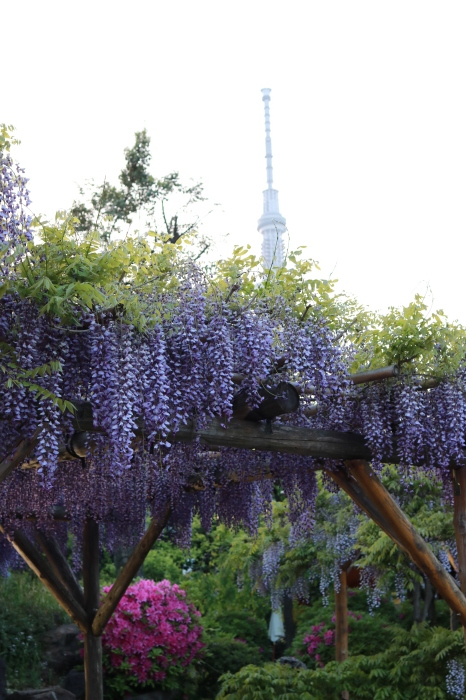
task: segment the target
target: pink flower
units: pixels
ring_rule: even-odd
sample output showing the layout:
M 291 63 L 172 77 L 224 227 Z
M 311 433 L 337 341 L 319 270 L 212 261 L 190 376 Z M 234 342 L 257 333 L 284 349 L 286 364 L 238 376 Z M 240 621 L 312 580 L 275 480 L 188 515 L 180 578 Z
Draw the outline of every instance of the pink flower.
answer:
M 333 644 L 334 638 L 334 631 L 330 629 L 323 633 L 324 641 L 325 645 L 329 646 L 329 645 Z
M 183 667 L 189 664 L 204 646 L 200 639 L 203 628 L 197 623 L 200 613 L 187 601 L 185 592 L 176 585 L 172 585 L 166 580 L 158 583 L 148 580 L 141 580 L 129 588 L 121 600 L 102 637 L 104 650 L 110 663 L 115 668 L 119 668 L 125 660 L 130 668 L 125 673 L 138 679 L 140 683 L 163 680 L 166 675 L 165 671 L 169 666 L 179 664 Z M 163 653 L 154 655 L 150 654 L 155 648 Z M 108 592 L 111 587 L 105 587 L 103 592 Z

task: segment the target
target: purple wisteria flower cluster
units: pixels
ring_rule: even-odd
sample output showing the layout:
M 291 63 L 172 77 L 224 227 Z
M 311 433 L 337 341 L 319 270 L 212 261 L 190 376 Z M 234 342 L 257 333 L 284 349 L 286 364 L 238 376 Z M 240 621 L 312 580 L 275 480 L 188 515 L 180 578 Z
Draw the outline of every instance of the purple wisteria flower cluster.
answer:
M 14 269 L 15 257 L 14 253 L 18 245 L 22 245 L 28 241 L 32 240 L 31 225 L 32 218 L 28 211 L 28 207 L 30 203 L 29 192 L 27 188 L 27 179 L 24 175 L 24 170 L 17 165 L 9 153 L 0 150 L 0 269 L 3 277 L 7 277 Z M 8 256 L 12 256 L 12 260 L 8 260 Z

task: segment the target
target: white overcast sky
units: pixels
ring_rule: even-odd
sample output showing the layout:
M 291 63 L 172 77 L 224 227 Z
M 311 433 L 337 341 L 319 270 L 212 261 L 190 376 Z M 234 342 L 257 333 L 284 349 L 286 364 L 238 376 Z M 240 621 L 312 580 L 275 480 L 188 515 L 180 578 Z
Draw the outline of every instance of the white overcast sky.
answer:
M 29 175 L 34 212 L 52 216 L 56 209 L 70 207 L 79 185 L 89 178 L 115 180 L 123 164 L 123 148 L 132 144 L 134 132 L 146 127 L 152 139 L 153 173 L 160 176 L 177 169 L 184 179 L 203 179 L 210 202 L 220 204 L 204 223 L 204 229 L 222 240 L 220 254 L 228 254 L 234 244 L 250 244 L 260 253 L 260 237 L 255 228 L 261 212 L 265 175 L 262 87 L 272 87 L 271 116 L 275 187 L 279 188 L 281 213 L 287 218 L 291 247 L 307 245 L 306 254 L 320 262 L 322 274 L 340 279 L 340 287 L 374 309 L 410 303 L 414 294 L 429 291 L 429 304 L 466 324 L 465 286 L 466 176 L 466 5 L 465 1 L 367 0 L 250 1 L 170 0 L 134 0 L 123 2 L 26 0 L 11 3 L 2 11 L 0 121 L 14 124 L 22 144 L 15 152 Z

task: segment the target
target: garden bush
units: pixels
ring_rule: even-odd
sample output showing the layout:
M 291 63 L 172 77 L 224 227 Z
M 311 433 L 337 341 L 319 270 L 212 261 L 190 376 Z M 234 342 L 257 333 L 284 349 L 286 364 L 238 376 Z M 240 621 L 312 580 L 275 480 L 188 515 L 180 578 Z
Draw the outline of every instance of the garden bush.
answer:
M 343 663 L 329 662 L 325 667 L 314 670 L 299 670 L 283 667 L 277 664 L 267 664 L 262 667 L 246 666 L 235 674 L 227 673 L 220 680 L 222 684 L 217 700 L 271 700 L 288 700 L 295 697 L 304 700 L 340 700 L 342 690 L 348 690 L 351 700 L 449 700 L 453 698 L 460 700 L 464 699 L 464 646 L 462 630 L 455 632 L 442 628 L 432 628 L 423 624 L 414 626 L 409 632 L 400 628 L 393 630 L 392 644 L 384 651 L 370 656 L 361 655 L 349 659 Z
M 128 588 L 106 628 L 103 637 L 105 679 L 109 697 L 117 699 L 124 697 L 126 692 L 147 690 L 155 688 L 166 690 L 179 689 L 190 679 L 195 683 L 195 670 L 189 670 L 190 665 L 203 647 L 201 640 L 202 628 L 198 623 L 200 613 L 187 601 L 185 591 L 165 580 L 158 583 L 143 579 Z M 108 592 L 111 587 L 105 587 L 103 592 Z
M 198 665 L 199 676 L 198 697 L 204 700 L 208 698 L 215 698 L 220 688 L 219 679 L 222 675 L 228 672 L 233 674 L 237 672 L 243 667 L 250 664 L 260 665 L 266 658 L 270 659 L 270 652 L 266 649 L 253 644 L 249 644 L 239 640 L 225 638 L 207 643 L 201 660 Z

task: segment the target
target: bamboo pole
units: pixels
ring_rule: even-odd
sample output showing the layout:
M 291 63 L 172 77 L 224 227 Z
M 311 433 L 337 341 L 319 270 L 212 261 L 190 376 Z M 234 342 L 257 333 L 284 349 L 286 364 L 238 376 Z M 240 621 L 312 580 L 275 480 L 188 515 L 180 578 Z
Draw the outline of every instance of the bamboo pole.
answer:
M 335 634 L 336 662 L 344 662 L 348 657 L 348 613 L 347 590 L 347 571 L 345 567 L 340 571 L 339 578 L 339 588 L 335 587 Z M 349 696 L 348 691 L 344 690 L 341 694 L 342 700 L 349 700 Z
M 31 438 L 26 438 L 21 440 L 13 452 L 0 462 L 0 483 L 3 482 L 12 471 L 25 460 L 32 451 L 36 445 L 40 434 L 41 429 L 39 426 Z
M 141 539 L 134 549 L 110 590 L 106 595 L 92 622 L 92 633 L 98 637 L 102 634 L 107 623 L 137 572 L 143 563 L 149 551 L 162 532 L 169 519 L 171 512 L 171 507 L 168 502 L 159 516 L 152 519 L 146 531 Z
M 24 532 L 17 530 L 12 537 L 8 537 L 12 545 L 18 553 L 38 577 L 46 588 L 49 590 L 61 606 L 84 633 L 89 629 L 89 623 L 85 612 L 82 606 L 74 599 L 69 591 L 64 587 L 62 583 L 56 576 L 48 560 L 39 553 Z M 4 532 L 4 528 L 0 525 L 0 531 Z
M 85 519 L 83 535 L 83 570 L 84 592 L 84 603 L 89 622 L 92 621 L 98 609 L 100 600 L 99 563 L 99 525 L 91 517 Z M 102 640 L 100 636 L 96 636 L 90 627 L 84 636 L 85 700 L 103 700 Z
M 49 537 L 39 530 L 36 530 L 35 537 L 56 575 L 74 598 L 84 608 L 84 596 L 83 591 L 74 574 L 55 537 Z
M 458 560 L 458 574 L 460 581 L 461 591 L 466 595 L 466 468 L 462 467 L 452 472 L 454 503 L 454 526 Z M 465 645 L 466 643 L 466 627 L 464 627 Z
M 388 523 L 397 540 L 413 561 L 426 576 L 440 595 L 454 611 L 459 614 L 462 624 L 466 626 L 466 598 L 454 580 L 437 559 L 426 542 L 422 539 L 401 509 L 371 469 L 368 463 L 363 460 L 350 460 L 345 463 L 351 473 L 357 481 L 368 499 L 372 501 L 382 516 Z

